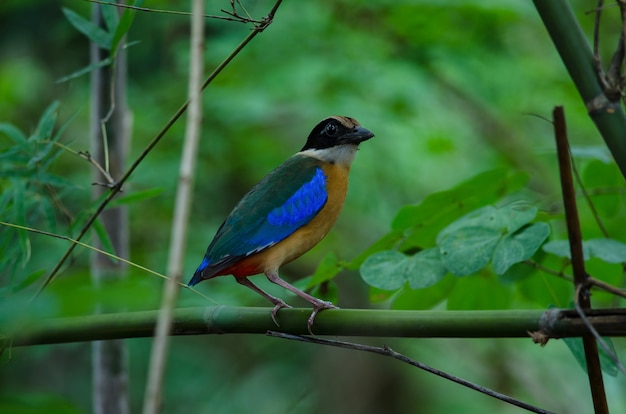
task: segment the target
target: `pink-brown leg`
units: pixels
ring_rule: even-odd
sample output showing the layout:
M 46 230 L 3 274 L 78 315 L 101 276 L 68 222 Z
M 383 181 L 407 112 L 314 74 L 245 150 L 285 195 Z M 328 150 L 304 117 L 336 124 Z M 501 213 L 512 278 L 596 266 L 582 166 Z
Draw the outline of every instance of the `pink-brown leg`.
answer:
M 312 331 L 315 318 L 320 311 L 327 309 L 340 309 L 330 302 L 321 300 L 310 295 L 298 289 L 284 280 L 280 278 L 277 271 L 267 271 L 265 274 L 270 281 L 286 289 L 287 289 L 301 297 L 313 305 L 313 311 L 308 319 L 307 324 L 308 330 L 311 335 L 314 335 Z
M 263 290 L 251 282 L 248 278 L 244 277 L 235 277 L 236 281 L 241 284 L 249 288 L 258 293 L 267 299 L 274 304 L 274 308 L 272 309 L 271 314 L 272 319 L 276 326 L 280 326 L 276 319 L 277 314 L 280 309 L 285 308 L 291 308 L 291 306 L 286 303 L 281 299 L 273 296 Z

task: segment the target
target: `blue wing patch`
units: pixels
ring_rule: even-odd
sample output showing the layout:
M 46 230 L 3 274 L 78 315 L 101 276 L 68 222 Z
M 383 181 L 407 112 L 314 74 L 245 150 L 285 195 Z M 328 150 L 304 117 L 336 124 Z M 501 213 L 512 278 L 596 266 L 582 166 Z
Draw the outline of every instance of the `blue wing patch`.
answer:
M 261 251 L 285 239 L 299 228 L 309 223 L 322 208 L 325 204 L 327 200 L 326 183 L 326 176 L 321 168 L 316 167 L 312 178 L 295 191 L 281 206 L 273 208 L 263 220 L 263 222 L 257 227 L 254 235 L 250 234 L 249 243 L 257 247 L 248 253 Z
M 218 230 L 193 278 L 192 282 L 199 282 L 201 272 L 207 278 L 209 273 L 214 274 L 243 258 L 266 249 L 280 242 L 311 221 L 325 205 L 328 198 L 326 181 L 327 177 L 319 165 L 320 161 L 311 157 L 296 155 L 288 160 L 257 183 L 240 201 Z
M 325 175 L 321 169 L 317 168 L 315 174 L 311 180 L 296 191 L 282 206 L 275 208 L 268 214 L 267 219 L 269 223 L 274 226 L 292 226 L 299 227 L 309 222 L 316 213 L 323 207 L 327 200 L 326 184 Z

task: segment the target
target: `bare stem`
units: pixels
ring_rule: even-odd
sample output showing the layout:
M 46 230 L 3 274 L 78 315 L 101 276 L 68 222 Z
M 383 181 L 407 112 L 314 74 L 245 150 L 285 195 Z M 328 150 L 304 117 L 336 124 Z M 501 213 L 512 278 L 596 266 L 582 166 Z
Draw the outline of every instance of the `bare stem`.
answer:
M 572 175 L 571 156 L 569 146 L 564 111 L 562 106 L 556 106 L 553 112 L 554 129 L 565 213 L 570 245 L 571 257 L 576 293 L 575 301 L 584 309 L 590 309 L 591 305 L 587 289 L 588 276 L 585 269 L 580 225 L 576 202 L 576 195 Z M 608 414 L 608 408 L 602 375 L 596 339 L 593 335 L 583 335 L 583 343 L 590 386 L 596 414 Z
M 296 335 L 272 331 L 268 331 L 266 335 L 274 337 L 310 343 L 337 347 L 347 349 L 368 352 L 390 357 L 425 371 L 497 399 L 535 413 L 551 413 L 551 412 L 520 401 L 508 396 L 439 370 L 417 361 L 395 351 L 388 346 L 378 347 L 342 341 L 324 339 L 315 337 Z

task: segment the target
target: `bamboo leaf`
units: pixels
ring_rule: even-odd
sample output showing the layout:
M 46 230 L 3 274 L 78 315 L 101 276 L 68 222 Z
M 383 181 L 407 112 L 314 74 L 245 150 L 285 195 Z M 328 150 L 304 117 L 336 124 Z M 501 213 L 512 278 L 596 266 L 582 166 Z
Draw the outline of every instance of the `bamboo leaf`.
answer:
M 68 20 L 77 30 L 85 35 L 91 41 L 97 44 L 101 49 L 110 50 L 111 46 L 111 34 L 94 24 L 90 21 L 85 19 L 70 9 L 64 7 L 61 9 Z
M 23 290 L 31 285 L 36 281 L 43 275 L 45 274 L 45 270 L 38 270 L 28 275 L 12 288 L 13 293 L 16 293 Z
M 26 187 L 24 181 L 18 180 L 20 181 L 14 181 L 13 186 L 13 222 L 19 225 L 27 226 L 26 217 Z M 30 260 L 31 250 L 30 239 L 29 241 L 28 233 L 24 230 L 14 229 L 17 232 L 22 262 L 23 266 Z
M 115 253 L 112 242 L 106 229 L 102 223 L 99 217 L 93 224 L 93 228 L 102 246 L 102 250 L 111 253 Z M 110 259 L 116 261 L 116 260 L 112 258 Z
M 132 9 L 128 8 L 123 11 L 118 25 L 117 25 L 112 37 L 111 48 L 114 54 L 117 53 L 118 46 L 120 42 L 124 36 L 129 30 L 135 17 L 136 11 Z M 144 1 L 142 0 L 136 0 L 132 6 L 141 7 Z
M 111 64 L 113 60 L 109 57 L 93 64 L 91 64 L 68 75 L 64 77 L 60 78 L 55 81 L 57 84 L 69 81 L 91 72 L 99 68 L 107 66 Z
M 27 144 L 27 139 L 19 129 L 13 125 L 6 123 L 0 123 L 0 131 L 7 135 L 14 143 L 21 146 Z
M 47 107 L 40 119 L 37 128 L 37 133 L 30 138 L 38 141 L 47 139 L 51 137 L 53 129 L 57 119 L 58 111 L 60 105 L 60 101 L 54 101 Z
M 112 0 L 102 0 L 112 5 L 101 4 L 102 16 L 106 27 L 106 31 L 110 33 L 114 32 L 118 26 L 120 20 L 117 8 L 114 4 Z

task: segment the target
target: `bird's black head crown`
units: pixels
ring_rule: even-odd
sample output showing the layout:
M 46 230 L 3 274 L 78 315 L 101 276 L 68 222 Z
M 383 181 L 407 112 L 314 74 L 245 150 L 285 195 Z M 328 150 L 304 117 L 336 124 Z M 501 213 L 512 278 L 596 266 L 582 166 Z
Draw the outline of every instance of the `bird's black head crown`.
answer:
M 315 126 L 309 135 L 306 144 L 300 151 L 331 148 L 335 146 L 344 145 L 357 145 L 362 142 L 371 138 L 375 135 L 372 132 L 364 128 L 353 118 L 342 116 L 331 116 L 323 120 Z

